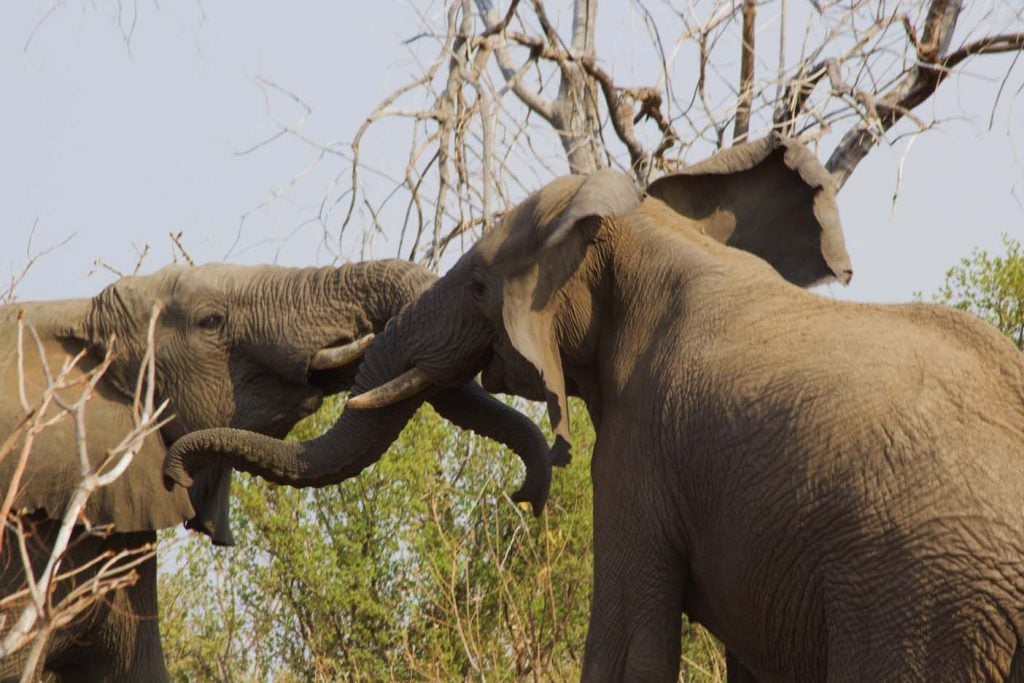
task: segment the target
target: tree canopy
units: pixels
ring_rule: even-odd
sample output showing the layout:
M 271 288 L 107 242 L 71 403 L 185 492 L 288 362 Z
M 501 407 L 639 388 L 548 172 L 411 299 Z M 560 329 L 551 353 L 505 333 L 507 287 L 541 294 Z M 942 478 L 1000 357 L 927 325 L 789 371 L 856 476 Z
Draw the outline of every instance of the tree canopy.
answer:
M 1009 337 L 1019 349 L 1024 350 L 1024 253 L 1018 240 L 1004 235 L 1005 255 L 991 255 L 987 251 L 978 249 L 947 271 L 945 283 L 933 297 L 934 300 L 969 312 L 991 324 Z

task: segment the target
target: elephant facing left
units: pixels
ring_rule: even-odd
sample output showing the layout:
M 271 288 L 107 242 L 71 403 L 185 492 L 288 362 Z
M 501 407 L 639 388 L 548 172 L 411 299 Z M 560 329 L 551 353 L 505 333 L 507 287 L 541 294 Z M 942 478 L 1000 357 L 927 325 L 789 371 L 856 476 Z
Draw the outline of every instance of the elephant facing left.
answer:
M 136 381 L 147 347 L 147 328 L 155 304 L 160 310 L 154 333 L 157 404 L 166 400 L 172 420 L 147 439 L 121 478 L 91 495 L 84 514 L 91 525 L 114 525 L 107 538 L 81 536 L 73 542 L 61 571 L 85 565 L 102 553 L 154 543 L 157 530 L 182 523 L 207 535 L 218 545 L 234 544 L 227 517 L 231 469 L 211 468 L 196 476 L 190 488 L 165 489 L 161 470 L 167 448 L 184 434 L 211 427 L 230 427 L 278 438 L 319 407 L 324 396 L 350 387 L 371 337 L 437 278 L 423 268 L 403 261 L 373 261 L 325 268 L 293 268 L 212 264 L 195 267 L 170 265 L 153 274 L 122 278 L 91 299 L 0 305 L 0 443 L 13 433 L 24 413 L 19 394 L 18 317 L 37 331 L 48 367 L 55 373 L 67 357 L 88 351 L 75 371 L 82 377 L 112 351 L 113 358 L 86 407 L 87 447 L 94 466 L 132 429 Z M 138 582 L 111 593 L 52 636 L 36 673 L 59 680 L 159 681 L 168 679 L 157 624 L 156 558 L 137 566 Z M 28 513 L 30 554 L 35 572 L 41 570 L 65 507 L 79 480 L 80 468 L 72 420 L 66 418 L 37 435 L 18 487 L 13 509 Z M 509 445 L 527 464 L 527 481 L 514 498 L 531 501 L 538 512 L 546 497 L 550 478 L 548 445 L 542 433 L 527 419 L 471 382 L 441 390 L 429 400 L 439 412 L 458 424 Z M 11 533 L 7 530 L 0 565 L 0 595 L 10 595 L 25 582 L 23 566 Z M 34 403 L 47 383 L 32 336 L 26 331 L 21 355 L 27 398 Z M 14 479 L 20 443 L 0 463 L 0 499 Z M 0 662 L 0 682 L 18 678 L 24 664 L 25 650 Z M 9 629 L 20 604 L 3 616 Z M 372 440 L 372 422 L 363 437 Z

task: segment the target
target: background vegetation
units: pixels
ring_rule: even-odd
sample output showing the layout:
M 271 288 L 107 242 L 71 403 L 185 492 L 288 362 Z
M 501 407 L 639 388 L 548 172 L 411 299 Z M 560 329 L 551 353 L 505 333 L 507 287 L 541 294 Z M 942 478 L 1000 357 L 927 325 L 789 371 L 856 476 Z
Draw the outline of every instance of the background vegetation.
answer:
M 179 544 L 174 559 L 181 569 L 161 576 L 161 619 L 168 662 L 178 680 L 562 680 L 578 680 L 586 630 L 591 576 L 591 494 L 588 465 L 594 436 L 582 404 L 573 404 L 575 457 L 570 467 L 556 472 L 548 510 L 537 520 L 507 498 L 522 475 L 519 459 L 499 445 L 452 428 L 429 409 L 421 410 L 383 460 L 354 481 L 319 491 L 282 488 L 245 476 L 240 476 L 233 502 L 233 525 L 239 546 L 226 552 L 201 541 Z M 686 635 L 686 680 L 719 680 L 724 669 L 719 648 L 704 632 L 696 628 Z M 342 405 L 336 398 L 293 431 L 296 438 L 308 438 L 327 428 Z
M 1024 350 L 1024 253 L 1018 240 L 1004 235 L 1005 254 L 990 255 L 986 250 L 975 249 L 970 255 L 948 270 L 944 286 L 933 296 L 934 300 L 972 313 L 999 329 L 1013 341 L 1019 349 Z

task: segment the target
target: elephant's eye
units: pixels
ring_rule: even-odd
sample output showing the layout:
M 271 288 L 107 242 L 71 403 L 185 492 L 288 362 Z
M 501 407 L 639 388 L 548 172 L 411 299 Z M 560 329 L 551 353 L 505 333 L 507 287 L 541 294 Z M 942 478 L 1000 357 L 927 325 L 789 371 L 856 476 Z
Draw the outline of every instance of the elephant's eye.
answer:
M 225 321 L 224 315 L 220 313 L 211 313 L 201 318 L 197 323 L 200 328 L 206 330 L 215 330 L 221 328 Z
M 470 289 L 475 299 L 480 300 L 484 297 L 487 291 L 487 287 L 482 278 L 476 276 L 471 280 Z

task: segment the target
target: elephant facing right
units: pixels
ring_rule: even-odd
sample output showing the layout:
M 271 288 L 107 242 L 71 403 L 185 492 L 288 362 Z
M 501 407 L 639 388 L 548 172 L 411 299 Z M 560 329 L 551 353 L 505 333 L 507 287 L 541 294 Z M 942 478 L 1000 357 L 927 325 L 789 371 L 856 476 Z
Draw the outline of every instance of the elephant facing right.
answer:
M 703 624 L 729 649 L 730 679 L 772 681 L 1024 681 L 1024 355 L 996 331 L 960 311 L 923 304 L 880 306 L 830 300 L 802 288 L 823 280 L 848 280 L 851 274 L 828 173 L 795 141 L 772 138 L 735 147 L 653 183 L 644 194 L 625 176 L 609 171 L 557 179 L 516 206 L 424 294 L 389 322 L 360 367 L 356 393 L 331 433 L 343 434 L 362 410 L 395 411 L 435 385 L 449 386 L 482 372 L 484 388 L 546 401 L 550 420 L 563 445 L 569 436 L 566 395 L 581 395 L 597 432 L 590 474 L 594 491 L 594 583 L 583 669 L 585 681 L 675 681 L 679 672 L 682 613 Z M 204 465 L 203 453 L 215 449 L 222 465 L 247 470 L 291 456 L 293 469 L 316 477 L 318 460 L 268 439 L 256 443 L 216 429 L 189 433 L 170 448 L 164 473 L 179 482 Z

